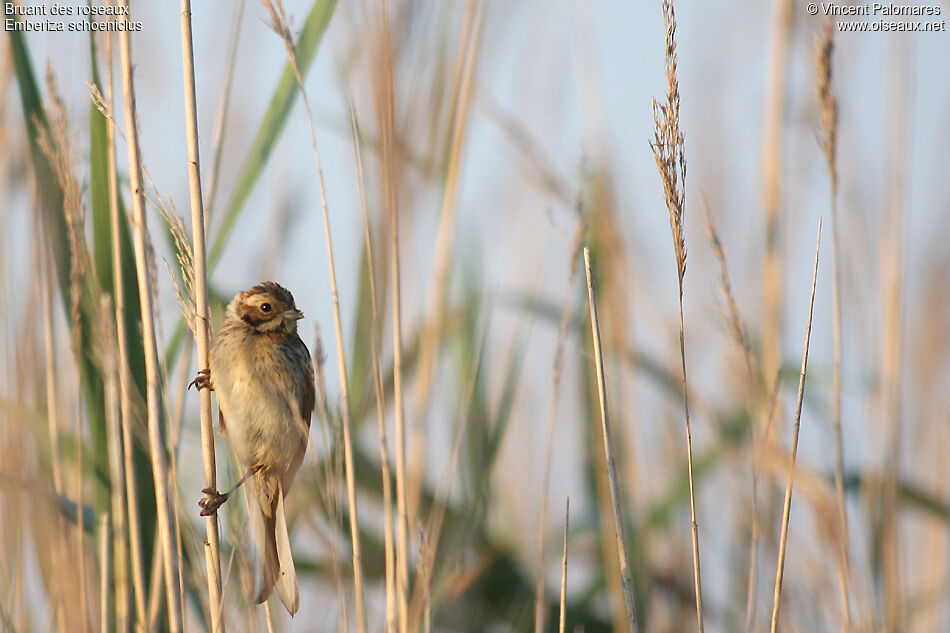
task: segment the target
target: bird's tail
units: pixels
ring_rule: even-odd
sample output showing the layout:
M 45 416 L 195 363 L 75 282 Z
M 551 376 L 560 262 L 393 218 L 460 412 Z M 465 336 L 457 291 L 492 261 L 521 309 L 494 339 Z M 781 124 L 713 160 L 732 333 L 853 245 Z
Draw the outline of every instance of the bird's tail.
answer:
M 259 473 L 255 478 L 256 505 L 252 500 L 249 513 L 251 526 L 252 548 L 251 558 L 254 575 L 254 591 L 253 596 L 256 603 L 263 603 L 270 595 L 272 589 L 276 587 L 279 598 L 292 617 L 297 612 L 299 605 L 299 595 L 284 508 L 284 493 L 278 478 Z

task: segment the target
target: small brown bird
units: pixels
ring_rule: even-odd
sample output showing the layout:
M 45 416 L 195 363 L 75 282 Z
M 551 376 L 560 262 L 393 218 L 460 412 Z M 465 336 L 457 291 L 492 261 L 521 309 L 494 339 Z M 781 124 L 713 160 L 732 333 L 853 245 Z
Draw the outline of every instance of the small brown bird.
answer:
M 311 416 L 315 401 L 314 375 L 308 350 L 297 332 L 297 321 L 305 316 L 296 307 L 292 293 L 274 282 L 265 282 L 237 294 L 228 306 L 225 319 L 210 352 L 210 368 L 200 372 L 195 382 L 197 388 L 208 387 L 215 391 L 220 413 L 220 431 L 228 436 L 244 477 L 224 495 L 212 489 L 203 490 L 206 495 L 199 503 L 203 516 L 213 513 L 247 479 L 252 551 L 251 556 L 255 587 L 253 597 L 257 603 L 265 602 L 275 585 L 280 599 L 292 617 L 299 607 L 299 596 L 284 510 L 284 500 L 307 449 Z

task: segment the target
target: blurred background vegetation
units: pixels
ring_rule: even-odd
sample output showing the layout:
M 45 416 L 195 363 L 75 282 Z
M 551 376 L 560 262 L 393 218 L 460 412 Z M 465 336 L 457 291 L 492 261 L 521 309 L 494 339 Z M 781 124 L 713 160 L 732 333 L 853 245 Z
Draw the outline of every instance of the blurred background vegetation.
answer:
M 570 496 L 565 629 L 575 631 L 627 630 L 611 513 L 581 247 L 592 249 L 612 428 L 640 630 L 679 632 L 696 627 L 675 272 L 662 186 L 653 158 L 651 99 L 667 92 L 661 3 L 359 1 L 301 0 L 285 6 L 320 148 L 338 272 L 368 630 L 387 629 L 385 526 L 396 456 L 396 390 L 405 414 L 410 630 L 463 631 L 558 630 L 564 500 Z M 814 47 L 826 23 L 791 0 L 678 7 L 679 84 L 687 161 L 685 327 L 706 627 L 711 631 L 768 630 L 817 220 L 825 220 L 779 625 L 783 631 L 950 631 L 950 374 L 950 263 L 946 252 L 950 38 L 940 33 L 834 33 L 830 71 Z M 153 474 L 146 437 L 144 358 L 118 65 L 101 35 L 7 32 L 0 57 L 0 195 L 3 201 L 0 419 L 0 631 L 167 630 Z M 308 317 L 300 326 L 323 380 L 308 456 L 287 502 L 302 602 L 295 620 L 250 605 L 242 588 L 244 506 L 231 503 L 222 511 L 223 620 L 228 630 L 357 631 L 343 447 L 341 383 L 336 356 L 320 197 L 298 82 L 264 6 L 215 0 L 193 6 L 202 179 L 207 219 L 212 330 L 233 293 L 269 278 L 289 288 Z M 167 453 L 185 630 L 210 630 L 202 525 L 196 507 L 202 486 L 197 394 L 184 388 L 195 374 L 192 283 L 188 197 L 177 4 L 131 6 L 143 29 L 132 38 L 161 369 L 161 432 Z M 837 268 L 841 291 L 840 386 L 835 381 L 833 282 Z M 394 380 L 393 296 L 401 299 L 401 381 Z M 225 440 L 217 436 L 219 488 L 237 480 Z M 829 72 L 838 115 L 829 119 L 818 89 Z M 393 270 L 393 217 L 398 219 L 401 270 Z M 829 125 L 836 133 L 836 161 L 826 161 Z M 117 328 L 115 270 L 125 299 Z M 379 418 L 387 431 L 387 466 L 381 458 Z M 115 106 L 104 96 L 114 63 Z M 118 192 L 118 223 L 109 215 L 112 191 Z M 720 241 L 708 237 L 706 213 Z

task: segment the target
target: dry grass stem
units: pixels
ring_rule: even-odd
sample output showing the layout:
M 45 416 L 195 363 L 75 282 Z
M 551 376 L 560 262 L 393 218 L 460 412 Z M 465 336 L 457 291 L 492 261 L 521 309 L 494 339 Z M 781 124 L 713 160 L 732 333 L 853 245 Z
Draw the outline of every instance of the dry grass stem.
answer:
M 470 418 L 466 413 L 469 409 L 474 395 L 484 354 L 481 348 L 466 364 L 462 371 L 465 381 L 461 386 L 462 390 L 459 395 L 448 458 L 442 472 L 439 476 L 432 504 L 421 536 L 419 560 L 409 617 L 410 630 L 418 631 L 421 623 L 423 631 L 427 632 L 429 628 L 432 600 L 432 585 L 442 529 L 454 479 L 452 472 L 456 470 Z
M 181 290 L 177 290 L 186 318 L 192 327 L 196 343 L 198 367 L 202 369 L 209 367 L 210 341 L 206 283 L 207 279 L 206 262 L 205 218 L 201 187 L 194 60 L 190 0 L 181 0 L 180 28 L 181 32 L 183 77 L 185 101 L 185 119 L 192 232 L 191 262 L 180 261 L 180 268 L 190 285 L 190 295 L 194 302 L 193 311 L 187 301 L 182 301 Z M 222 611 L 219 530 L 217 512 L 205 517 L 205 558 L 212 633 L 223 633 L 226 629 L 220 616 Z M 204 482 L 206 488 L 216 489 L 216 465 L 210 389 L 199 389 L 200 407 L 200 427 Z M 183 228 L 173 221 L 170 226 L 179 226 L 175 237 L 179 244 L 178 253 L 189 254 Z M 192 279 L 187 279 L 190 272 Z
M 463 28 L 463 33 L 456 56 L 456 68 L 452 93 L 453 99 L 451 135 L 438 232 L 436 238 L 432 282 L 429 292 L 430 302 L 428 331 L 421 341 L 418 402 L 426 409 L 429 405 L 434 372 L 439 349 L 445 311 L 452 251 L 455 233 L 460 165 L 474 86 L 474 74 L 480 46 L 484 11 L 484 3 L 479 0 L 468 0 Z
M 749 335 L 732 290 L 732 285 L 725 257 L 724 247 L 716 230 L 711 210 L 707 203 L 705 206 L 707 234 L 719 267 L 720 275 L 720 289 L 726 301 L 726 310 L 720 309 L 724 322 L 734 342 L 741 352 L 747 373 L 753 388 L 761 382 L 761 377 L 756 360 L 752 355 Z
M 111 120 L 106 127 L 107 141 L 107 158 L 109 174 L 109 196 L 110 230 L 113 282 L 112 294 L 116 344 L 115 377 L 117 381 L 119 406 L 116 432 L 121 441 L 119 448 L 120 463 L 117 467 L 122 477 L 121 481 L 113 480 L 112 485 L 120 490 L 125 501 L 122 510 L 112 509 L 117 521 L 115 531 L 126 538 L 126 528 L 119 529 L 119 522 L 128 522 L 127 543 L 124 549 L 128 552 L 132 574 L 132 592 L 135 598 L 137 630 L 143 630 L 145 609 L 144 586 L 141 558 L 141 543 L 135 473 L 132 467 L 133 454 L 132 450 L 131 425 L 133 413 L 131 380 L 129 375 L 128 344 L 126 327 L 125 272 L 122 263 L 122 240 L 119 205 L 119 190 L 115 142 L 116 124 Z M 114 76 L 113 34 L 104 34 L 106 59 L 106 94 L 104 104 L 110 112 L 114 110 Z M 128 608 L 128 597 L 117 597 L 117 608 Z M 116 563 L 120 567 L 119 553 L 117 548 Z M 126 630 L 119 619 L 120 631 Z M 106 6 L 111 6 L 111 0 L 107 0 Z
M 229 40 L 228 54 L 226 64 L 225 79 L 220 91 L 220 96 L 217 109 L 215 128 L 213 134 L 213 149 L 211 170 L 208 179 L 206 196 L 207 202 L 205 206 L 209 212 L 205 214 L 205 226 L 203 230 L 207 231 L 208 215 L 214 212 L 214 205 L 219 187 L 219 177 L 224 144 L 224 135 L 227 122 L 231 97 L 231 87 L 236 66 L 235 62 L 239 39 L 240 28 L 244 12 L 245 0 L 238 0 Z
M 298 63 L 291 31 L 280 0 L 263 0 L 271 18 L 270 26 L 282 39 L 288 57 L 293 68 L 305 109 L 316 172 L 317 172 L 327 252 L 329 276 L 332 297 L 338 368 L 341 388 L 341 407 L 345 470 L 352 554 L 355 605 L 358 633 L 366 633 L 367 628 L 362 566 L 354 465 L 353 442 L 351 435 L 351 424 L 348 379 L 345 357 L 336 273 L 323 172 L 321 166 L 311 107 Z
M 133 236 L 142 320 L 142 334 L 145 356 L 146 382 L 147 424 L 156 500 L 160 546 L 155 549 L 162 552 L 169 628 L 172 633 L 181 633 L 183 620 L 178 571 L 179 563 L 171 523 L 171 508 L 166 448 L 162 435 L 162 402 L 158 353 L 154 317 L 152 282 L 149 272 L 147 247 L 148 243 L 142 177 L 141 159 L 138 138 L 129 31 L 120 31 L 120 53 L 125 117 L 128 127 L 126 136 L 129 164 L 129 176 L 132 195 Z M 120 7 L 128 8 L 128 0 L 120 0 Z M 123 19 L 128 21 L 128 14 Z
M 851 624 L 849 587 L 850 571 L 848 540 L 848 525 L 844 491 L 844 462 L 842 428 L 842 305 L 840 235 L 838 200 L 837 144 L 838 112 L 832 83 L 833 23 L 828 21 L 821 37 L 816 39 L 817 96 L 820 113 L 820 128 L 819 143 L 824 154 L 830 178 L 830 185 L 834 271 L 832 279 L 833 389 L 833 419 L 835 450 L 835 479 L 837 520 L 840 524 L 839 561 L 839 591 L 841 596 L 842 626 L 843 631 L 851 631 Z
M 784 572 L 793 486 L 797 456 L 800 424 L 803 402 L 807 363 L 818 269 L 821 232 L 821 221 L 819 220 L 817 233 L 815 255 L 808 314 L 798 387 L 793 435 L 789 461 L 789 473 L 785 493 L 778 556 L 770 629 L 771 633 L 776 633 Z
M 904 345 L 904 320 L 906 213 L 908 198 L 911 114 L 916 108 L 909 102 L 915 91 L 910 42 L 894 40 L 888 54 L 894 84 L 888 84 L 888 129 L 884 205 L 880 226 L 880 373 L 879 402 L 885 450 L 883 457 L 884 478 L 879 489 L 880 510 L 881 552 L 880 571 L 883 581 L 883 630 L 889 633 L 905 631 L 907 602 L 905 573 L 903 568 L 900 535 L 901 523 L 898 517 L 900 467 L 902 448 L 902 384 Z
M 568 554 L 569 511 L 570 507 L 570 498 L 566 497 L 562 554 L 559 611 L 559 625 L 558 629 L 559 633 L 565 633 L 566 615 L 567 564 Z
M 45 379 L 48 429 L 50 437 L 50 449 L 53 477 L 54 489 L 57 494 L 63 494 L 63 482 L 59 443 L 59 418 L 56 388 L 57 382 L 56 378 L 57 374 L 54 350 L 55 346 L 54 331 L 52 321 L 54 274 L 52 262 L 47 257 L 41 257 L 43 288 L 43 320 L 46 381 Z
M 794 2 L 790 0 L 776 0 L 773 5 L 774 12 L 769 40 L 768 66 L 764 107 L 762 158 L 763 170 L 762 201 L 766 227 L 765 253 L 762 268 L 763 323 L 762 330 L 762 367 L 764 376 L 770 376 L 779 370 L 781 362 L 782 318 L 784 303 L 783 296 L 785 276 L 783 268 L 780 236 L 781 182 L 783 166 L 783 133 L 785 121 L 786 83 L 786 63 L 791 33 Z
M 409 544 L 411 540 L 408 501 L 406 462 L 406 432 L 404 415 L 402 305 L 399 221 L 400 166 L 398 155 L 395 94 L 394 55 L 387 5 L 383 0 L 369 37 L 377 46 L 372 66 L 375 108 L 380 138 L 380 163 L 382 175 L 383 199 L 389 225 L 389 265 L 392 300 L 393 378 L 393 404 L 396 462 L 396 497 L 397 501 L 396 562 L 397 570 L 396 583 L 399 631 L 405 633 L 409 632 Z
M 66 108 L 59 94 L 51 67 L 47 67 L 46 79 L 51 103 L 47 113 L 50 123 L 49 128 L 40 127 L 39 146 L 49 162 L 63 194 L 62 210 L 65 217 L 70 258 L 69 305 L 70 338 L 75 366 L 75 388 L 73 394 L 75 405 L 76 471 L 75 476 L 76 488 L 75 497 L 78 507 L 83 507 L 85 501 L 84 452 L 83 429 L 84 413 L 82 402 L 82 307 L 89 268 L 88 256 L 85 245 L 81 186 L 76 176 L 76 156 L 69 130 Z M 86 572 L 85 521 L 84 513 L 78 512 L 75 535 L 76 570 L 79 580 L 80 624 L 83 631 L 89 631 L 89 591 Z
M 735 297 L 732 292 L 732 283 L 729 276 L 729 269 L 726 265 L 726 254 L 716 229 L 712 214 L 707 203 L 706 208 L 706 231 L 716 259 L 719 264 L 719 285 L 726 302 L 726 308 L 717 305 L 734 344 L 740 349 L 749 381 L 750 401 L 749 411 L 756 411 L 756 415 L 767 415 L 764 427 L 770 427 L 774 408 L 774 397 L 769 400 L 773 403 L 768 414 L 761 412 L 761 397 L 758 392 L 763 379 L 756 359 L 752 354 L 749 342 L 749 336 Z M 746 633 L 751 633 L 755 611 L 756 585 L 758 581 L 759 521 L 759 453 L 762 449 L 758 432 L 758 424 L 754 422 L 750 426 L 750 436 L 752 471 L 752 489 L 751 526 L 749 538 L 749 561 L 748 582 L 746 586 L 746 614 L 745 627 Z M 775 384 L 771 392 L 774 396 L 778 390 L 778 374 L 776 374 Z
M 662 104 L 653 99 L 654 139 L 651 145 L 663 185 L 677 266 L 679 306 L 679 335 L 683 398 L 685 415 L 690 512 L 691 520 L 695 599 L 699 632 L 703 633 L 704 625 L 699 540 L 695 503 L 689 398 L 685 350 L 683 294 L 683 284 L 686 268 L 686 252 L 683 221 L 685 199 L 686 162 L 684 148 L 684 137 L 680 130 L 679 104 L 680 100 L 677 71 L 676 41 L 675 37 L 676 23 L 672 0 L 664 0 L 662 4 L 664 23 L 666 30 L 665 60 L 667 84 L 666 102 Z
M 110 586 L 112 577 L 109 571 L 111 567 L 110 535 L 110 518 L 108 513 L 104 513 L 100 518 L 98 529 L 99 574 L 99 601 L 100 633 L 108 633 L 113 630 L 109 619 L 110 607 Z
M 104 381 L 107 447 L 109 471 L 112 529 L 114 539 L 113 550 L 115 590 L 115 630 L 122 633 L 129 629 L 128 570 L 128 544 L 125 478 L 123 470 L 120 413 L 119 369 L 116 354 L 116 332 L 113 318 L 114 312 L 110 295 L 103 293 L 101 313 L 106 316 L 102 319 L 101 348 L 99 353 Z
M 603 359 L 595 293 L 591 269 L 589 248 L 584 247 L 584 255 L 594 356 L 596 370 L 602 429 L 614 524 L 620 569 L 620 575 L 628 626 L 628 633 L 638 633 L 639 629 L 634 601 L 631 574 L 627 559 L 624 522 L 612 442 L 610 432 Z
M 560 317 L 553 361 L 552 387 L 548 415 L 548 422 L 541 490 L 536 554 L 537 558 L 535 574 L 535 633 L 539 633 L 543 630 L 544 606 L 544 549 L 550 476 L 553 452 L 553 441 L 564 370 L 564 343 L 567 337 L 571 314 L 574 275 L 577 269 L 576 264 L 587 228 L 584 220 L 579 218 L 568 260 L 568 273 L 564 299 Z
M 383 495 L 384 523 L 385 586 L 386 596 L 386 633 L 396 633 L 396 563 L 391 476 L 392 478 L 385 419 L 385 396 L 379 357 L 381 343 L 379 339 L 379 329 L 380 317 L 377 303 L 376 264 L 365 190 L 360 131 L 352 96 L 348 94 L 348 101 L 357 178 L 357 186 L 363 222 L 364 247 L 366 251 L 368 276 L 370 285 L 370 300 L 372 312 L 371 340 L 370 345 L 377 424 L 379 432 L 380 462 Z

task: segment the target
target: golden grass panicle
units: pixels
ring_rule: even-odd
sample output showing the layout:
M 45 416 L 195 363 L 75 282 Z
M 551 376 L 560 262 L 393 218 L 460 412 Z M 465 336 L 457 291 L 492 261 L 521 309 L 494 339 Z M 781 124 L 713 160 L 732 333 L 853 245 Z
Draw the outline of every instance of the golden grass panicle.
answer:
M 664 0 L 662 7 L 666 32 L 665 47 L 667 86 L 666 101 L 662 104 L 653 99 L 654 137 L 651 146 L 660 173 L 669 214 L 679 279 L 681 283 L 686 270 L 686 251 L 683 227 L 683 218 L 685 206 L 685 192 L 686 164 L 683 135 L 680 129 L 680 118 L 679 114 L 680 96 L 677 71 L 677 60 L 675 34 L 676 24 L 672 0 Z
M 838 110 L 832 84 L 833 24 L 829 21 L 820 37 L 815 40 L 816 53 L 817 95 L 820 112 L 820 128 L 819 143 L 826 159 L 832 182 L 832 188 L 837 189 L 837 174 L 836 163 Z

